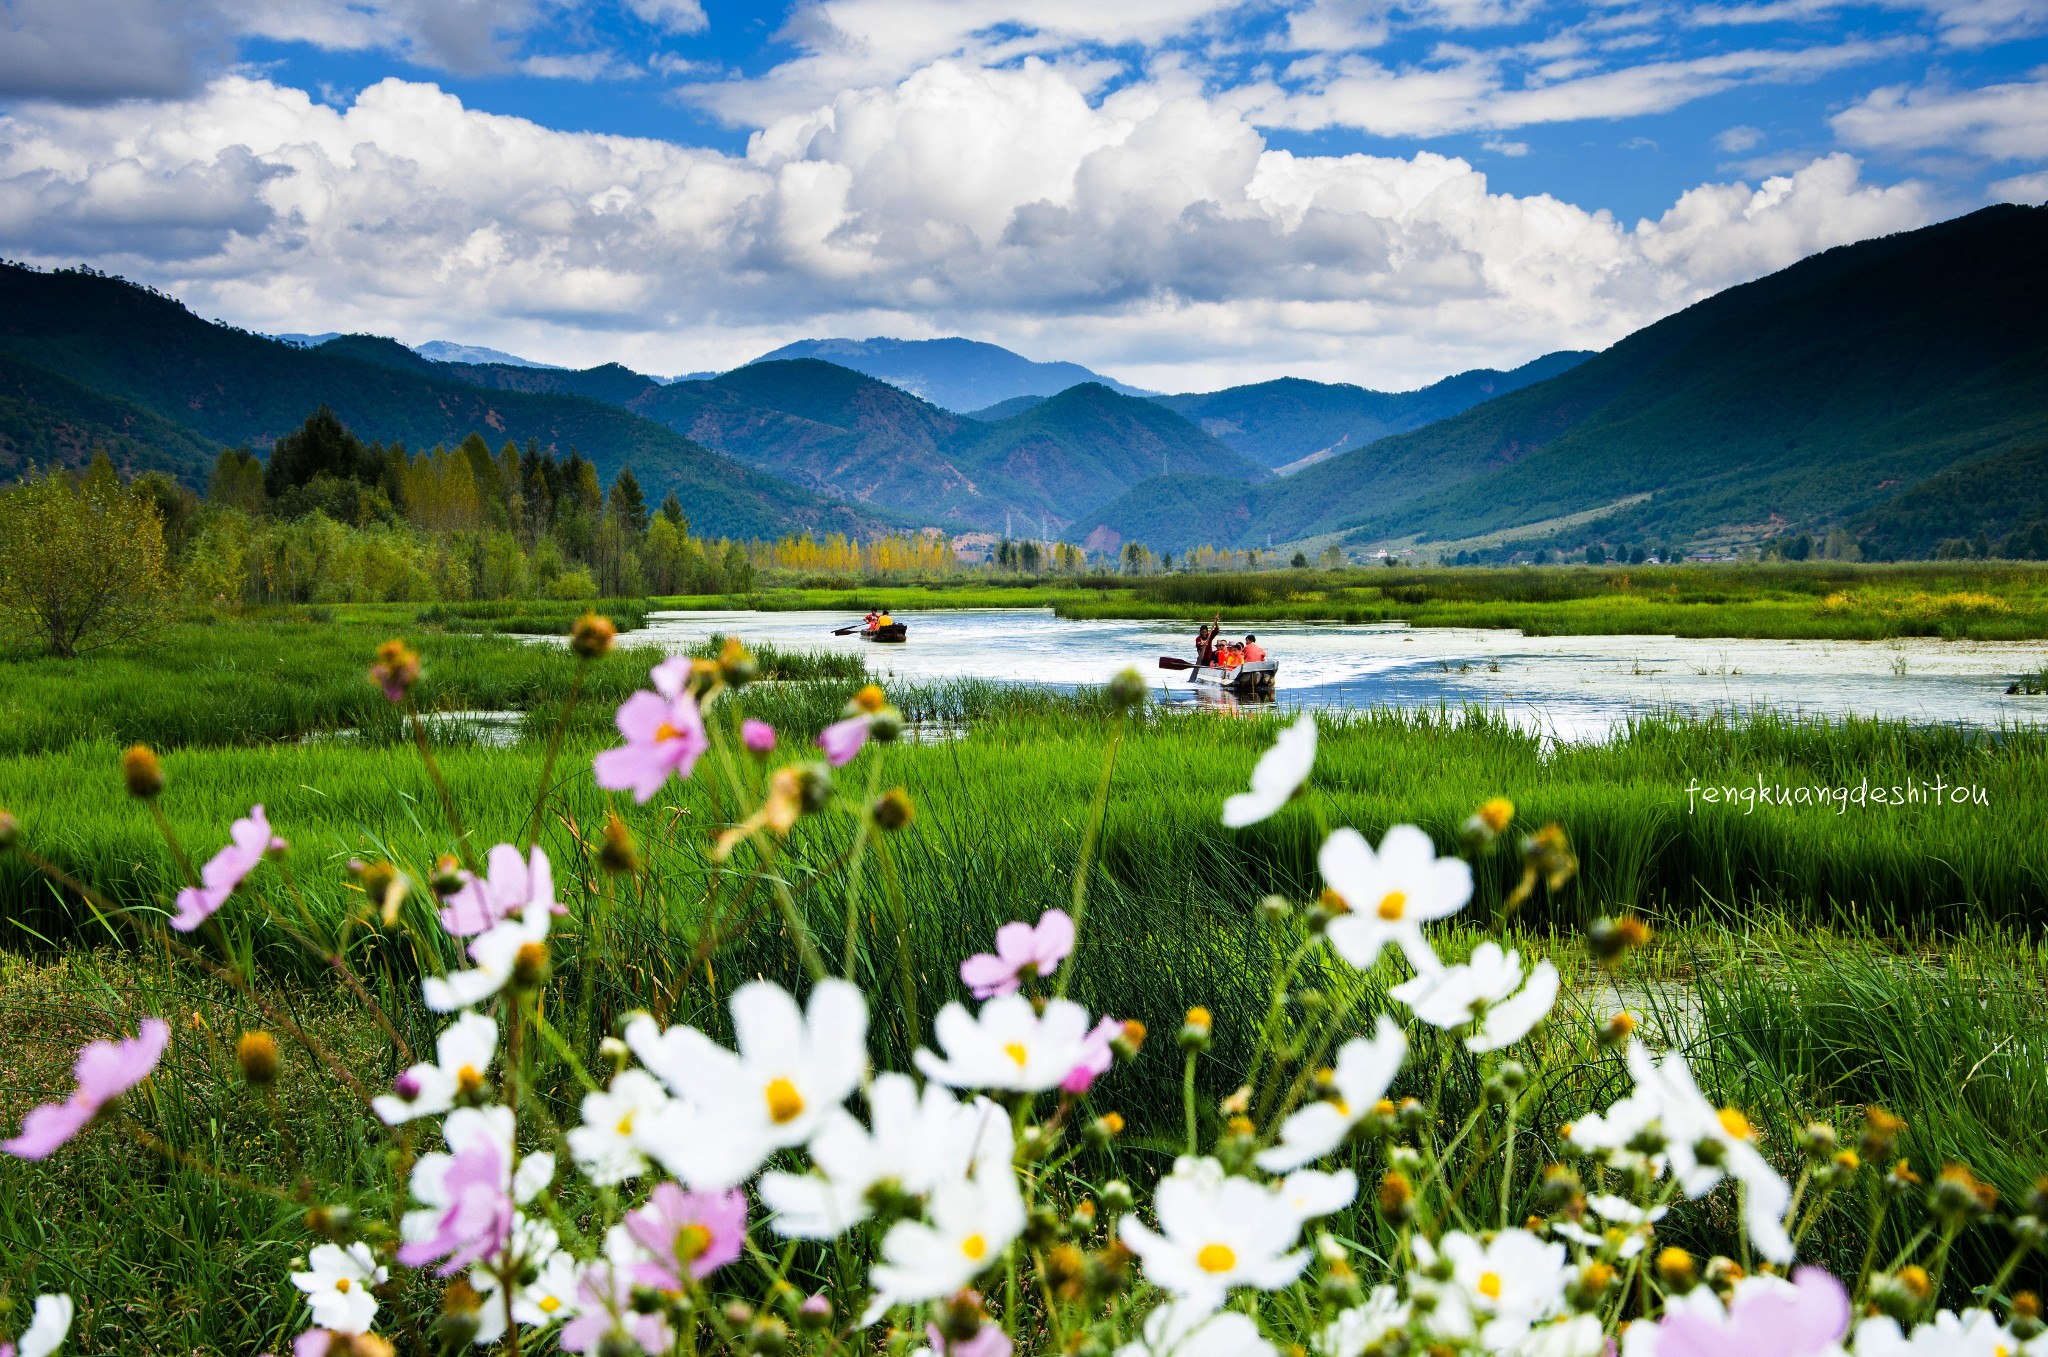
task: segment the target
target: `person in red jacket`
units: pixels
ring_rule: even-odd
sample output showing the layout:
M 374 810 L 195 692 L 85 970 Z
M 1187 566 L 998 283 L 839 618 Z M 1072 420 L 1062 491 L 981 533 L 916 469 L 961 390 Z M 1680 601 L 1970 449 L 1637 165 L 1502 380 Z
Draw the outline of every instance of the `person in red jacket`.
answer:
M 1257 643 L 1256 636 L 1247 634 L 1242 649 L 1242 660 L 1246 663 L 1263 662 L 1267 657 L 1266 652 Z

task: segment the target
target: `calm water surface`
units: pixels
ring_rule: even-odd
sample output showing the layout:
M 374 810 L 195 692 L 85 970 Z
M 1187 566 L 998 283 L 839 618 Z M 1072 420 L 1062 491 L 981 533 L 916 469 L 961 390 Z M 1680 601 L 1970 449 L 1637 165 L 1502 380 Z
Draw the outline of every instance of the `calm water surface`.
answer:
M 1673 709 L 1700 714 L 1761 708 L 1811 716 L 1857 715 L 1983 726 L 2048 723 L 2048 698 L 2005 695 L 2012 679 L 2048 665 L 2048 644 L 1910 640 L 1874 642 L 1689 639 L 1664 636 L 1528 637 L 1510 629 L 1411 629 L 1400 623 L 1363 625 L 1248 624 L 1280 666 L 1278 708 L 1451 707 L 1482 704 L 1526 726 L 1563 739 L 1600 738 L 1631 715 Z M 1064 687 L 1102 683 L 1127 666 L 1138 665 L 1168 703 L 1202 702 L 1184 676 L 1156 668 L 1161 654 L 1192 658 L 1193 624 L 1134 621 L 1066 621 L 1043 609 L 895 612 L 910 628 L 906 645 L 878 645 L 829 633 L 857 619 L 836 612 L 655 612 L 644 629 L 621 637 L 621 643 L 678 651 L 717 632 L 793 648 L 841 650 L 862 656 L 877 674 L 919 680 L 967 677 Z

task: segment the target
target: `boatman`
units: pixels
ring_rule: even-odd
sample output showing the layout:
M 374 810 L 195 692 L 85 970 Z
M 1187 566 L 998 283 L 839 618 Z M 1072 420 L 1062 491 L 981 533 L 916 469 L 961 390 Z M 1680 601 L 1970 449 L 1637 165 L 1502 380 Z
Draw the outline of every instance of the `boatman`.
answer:
M 881 614 L 872 608 L 863 620 L 863 631 L 873 632 L 877 627 Z
M 1267 656 L 1265 651 L 1257 643 L 1255 635 L 1248 634 L 1244 639 L 1242 651 L 1242 658 L 1245 663 L 1253 663 L 1265 661 Z

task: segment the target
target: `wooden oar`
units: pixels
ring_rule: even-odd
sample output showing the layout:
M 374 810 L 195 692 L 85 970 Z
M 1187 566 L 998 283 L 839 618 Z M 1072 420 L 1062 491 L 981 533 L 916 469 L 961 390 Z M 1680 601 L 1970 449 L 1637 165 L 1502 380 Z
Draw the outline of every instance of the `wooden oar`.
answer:
M 842 636 L 851 634 L 861 629 L 864 623 L 856 623 L 849 626 L 841 628 L 830 633 L 835 636 Z
M 1197 668 L 1197 665 L 1184 659 L 1168 656 L 1160 656 L 1158 663 L 1158 667 L 1164 670 L 1191 670 Z

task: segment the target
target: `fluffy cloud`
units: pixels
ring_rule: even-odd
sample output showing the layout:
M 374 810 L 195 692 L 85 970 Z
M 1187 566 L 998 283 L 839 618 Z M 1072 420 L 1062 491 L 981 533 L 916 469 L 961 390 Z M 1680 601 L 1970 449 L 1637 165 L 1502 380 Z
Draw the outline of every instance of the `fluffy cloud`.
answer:
M 340 110 L 260 79 L 224 77 L 191 100 L 105 110 L 38 103 L 0 117 L 0 233 L 16 256 L 63 263 L 82 256 L 175 291 L 205 311 L 257 329 L 377 329 L 417 341 L 450 332 L 572 363 L 618 357 L 661 372 L 732 363 L 802 329 L 922 334 L 966 331 L 1173 387 L 1295 373 L 1397 386 L 1569 345 L 1600 345 L 1707 293 L 1836 243 L 1925 223 L 1938 209 L 1917 186 L 1869 187 L 1843 154 L 1760 186 L 1704 185 L 1634 228 L 1548 196 L 1497 194 L 1466 160 L 1434 154 L 1314 156 L 1273 148 L 1240 113 L 1171 82 L 1130 86 L 1092 102 L 1069 70 L 1032 60 L 1002 71 L 940 60 L 891 85 L 853 90 L 760 129 L 743 157 L 652 140 L 563 132 L 470 109 L 432 85 L 384 80 Z
M 1888 9 L 1918 12 L 1926 16 L 1945 45 L 1961 48 L 1977 48 L 2034 34 L 2048 29 L 2048 14 L 2036 0 L 1875 0 Z M 1750 3 L 1697 5 L 1685 7 L 1685 22 L 1702 27 L 1751 25 L 1829 19 L 1851 7 L 1842 0 L 1754 0 Z
M 1830 119 L 1834 130 L 1845 143 L 1861 148 L 1891 152 L 1959 152 L 1993 161 L 2048 159 L 2048 70 L 2034 80 L 1963 90 L 1895 86 L 1880 89 Z

